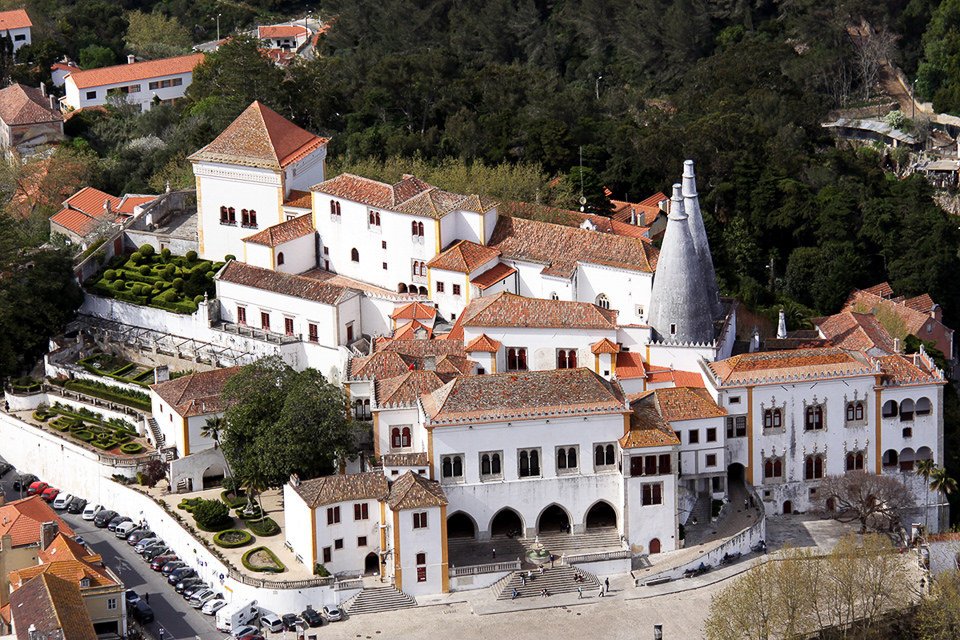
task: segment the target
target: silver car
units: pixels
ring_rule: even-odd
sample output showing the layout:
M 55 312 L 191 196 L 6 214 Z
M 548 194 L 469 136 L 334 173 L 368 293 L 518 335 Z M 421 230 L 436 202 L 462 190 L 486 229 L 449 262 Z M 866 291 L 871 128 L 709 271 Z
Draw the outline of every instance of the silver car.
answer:
M 201 591 L 195 594 L 188 599 L 188 602 L 193 609 L 200 609 L 208 601 L 220 597 L 218 593 L 213 590 L 208 588 Z

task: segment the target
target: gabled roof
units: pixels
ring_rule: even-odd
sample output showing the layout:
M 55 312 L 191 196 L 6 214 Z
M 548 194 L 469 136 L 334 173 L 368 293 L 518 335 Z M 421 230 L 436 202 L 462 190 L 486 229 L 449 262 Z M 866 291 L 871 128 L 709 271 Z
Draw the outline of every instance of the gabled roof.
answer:
M 231 260 L 215 278 L 220 281 L 236 284 L 329 305 L 335 305 L 342 301 L 349 291 L 347 288 L 302 275 L 288 274 L 258 267 Z
M 555 328 L 598 329 L 616 329 L 617 311 L 605 309 L 591 303 L 531 298 L 506 292 L 500 292 L 492 296 L 474 298 L 463 311 L 458 321 L 462 318 L 462 326 L 467 327 Z
M 660 203 L 669 199 L 666 194 L 659 192 L 637 203 L 632 203 L 627 201 L 611 200 L 613 207 L 611 218 L 620 222 L 630 224 L 631 218 L 635 221 L 631 224 L 637 224 L 643 227 L 650 227 L 660 215 L 666 215 L 665 211 L 660 208 Z
M 705 383 L 703 377 L 700 373 L 680 370 L 664 367 L 648 366 L 646 374 L 648 383 L 652 385 L 670 383 L 675 387 L 705 387 Z M 618 367 L 617 373 L 619 378 L 620 371 Z
M 625 412 L 625 401 L 618 384 L 608 382 L 587 368 L 540 371 L 516 372 L 488 375 L 459 377 L 422 398 L 422 405 L 430 423 L 441 425 L 510 420 L 535 419 L 548 417 Z
M 750 384 L 763 384 L 779 382 L 848 377 L 852 376 L 873 375 L 875 371 L 862 354 L 858 360 L 855 352 L 850 352 L 834 347 L 750 353 L 739 355 L 723 360 L 706 364 L 705 367 L 721 386 L 734 386 Z
M 599 341 L 591 345 L 591 351 L 595 354 L 615 354 L 620 352 L 620 348 L 618 344 L 607 338 L 604 338 Z
M 314 232 L 313 218 L 311 214 L 305 214 L 269 227 L 242 240 L 246 242 L 272 247 L 276 247 L 280 245 L 308 235 Z
M 726 416 L 728 412 L 717 405 L 705 388 L 675 387 L 658 389 L 654 392 L 658 409 L 662 417 L 668 422 L 719 417 Z
M 430 305 L 419 302 L 412 302 L 397 306 L 389 316 L 395 320 L 433 320 L 436 316 L 437 312 L 435 307 Z
M 616 377 L 619 379 L 630 379 L 645 378 L 647 373 L 645 364 L 640 353 L 636 352 L 621 351 L 617 354 L 616 365 Z
M 378 407 L 390 407 L 390 408 L 415 406 L 418 399 L 425 393 L 431 392 L 439 388 L 451 379 L 451 374 L 439 374 L 435 371 L 416 369 L 395 377 L 376 382 L 376 403 Z
M 476 276 L 471 280 L 471 284 L 475 285 L 482 291 L 502 281 L 509 276 L 517 272 L 516 268 L 503 263 L 497 263 L 489 269 Z
M 29 27 L 33 26 L 30 18 L 25 9 L 20 8 L 12 10 L 0 12 L 0 31 L 4 31 Z
M 927 312 L 917 310 L 915 306 L 923 306 L 922 295 L 909 300 L 914 301 L 912 305 L 907 305 L 903 299 L 895 299 L 865 290 L 857 290 L 852 293 L 846 302 L 845 310 L 870 313 L 876 315 L 879 310 L 892 314 L 901 320 L 907 333 L 917 336 L 921 336 L 921 331 L 928 322 L 938 322 Z
M 313 508 L 344 501 L 369 499 L 382 500 L 386 498 L 389 492 L 389 488 L 387 480 L 383 473 L 378 471 L 354 474 L 326 476 L 302 481 L 294 488 L 309 507 Z
M 258 26 L 258 37 L 261 39 L 267 39 L 272 38 L 276 39 L 289 38 L 299 38 L 307 35 L 308 31 L 303 25 L 268 25 L 268 26 Z
M 676 435 L 657 409 L 655 396 L 652 390 L 631 396 L 630 403 L 630 427 L 627 433 L 618 441 L 623 449 L 631 449 L 652 447 L 675 446 L 680 444 Z
M 10 611 L 17 640 L 34 640 L 29 630 L 34 629 L 37 636 L 45 638 L 59 637 L 62 632 L 62 640 L 98 640 L 92 621 L 80 593 L 79 586 L 54 575 L 42 574 L 10 594 Z
M 70 73 L 66 82 L 73 82 L 79 90 L 101 86 L 147 80 L 192 72 L 204 59 L 204 54 L 198 53 L 181 56 L 98 68 L 87 70 L 77 70 Z M 141 87 L 141 91 L 147 91 L 148 87 Z
M 393 378 L 401 375 L 416 368 L 416 358 L 389 351 L 378 351 L 371 355 L 351 358 L 348 364 L 348 378 L 352 380 L 381 379 Z
M 84 588 L 115 586 L 121 584 L 111 576 L 104 566 L 100 555 L 90 553 L 84 548 L 71 540 L 67 541 L 63 534 L 59 534 L 52 544 L 40 554 L 41 563 L 9 572 L 11 588 L 17 589 L 40 574 L 48 574 L 56 576 Z M 90 581 L 87 585 L 80 585 L 83 579 Z
M 395 330 L 392 337 L 395 340 L 407 340 L 428 339 L 432 337 L 433 331 L 432 327 L 423 324 L 418 321 L 414 320 L 403 325 Z
M 376 351 L 390 351 L 418 358 L 448 356 L 465 356 L 466 354 L 462 340 L 439 339 L 421 340 L 403 340 L 385 339 L 377 343 Z
M 303 129 L 256 100 L 210 143 L 189 157 L 192 162 L 202 161 L 251 166 L 279 170 L 302 159 L 314 151 L 326 145 L 328 140 Z
M 426 264 L 430 268 L 469 274 L 498 257 L 501 253 L 496 249 L 466 240 L 458 240 Z
M 936 368 L 935 364 L 929 356 L 918 354 L 891 354 L 893 355 L 882 356 L 877 359 L 886 382 L 898 385 L 917 384 L 941 384 L 945 383 L 941 373 Z
M 39 496 L 35 495 L 30 497 L 0 505 L 0 536 L 10 535 L 12 545 L 16 547 L 39 543 L 41 535 L 41 524 L 48 522 L 57 522 L 60 532 L 70 536 L 74 535 L 72 528 L 56 514 L 50 506 Z
M 425 466 L 429 464 L 429 455 L 425 452 L 418 452 L 414 453 L 397 453 L 385 454 L 382 456 L 384 467 L 391 467 Z
M 906 299 L 903 302 L 904 305 L 912 309 L 927 314 L 931 313 L 937 305 L 935 303 L 930 295 L 925 293 L 915 297 Z
M 895 353 L 894 339 L 873 314 L 848 311 L 843 312 L 814 321 L 822 334 L 834 346 L 846 349 L 866 352 L 874 356 Z
M 136 207 L 149 203 L 157 199 L 160 196 L 152 195 L 137 195 L 125 194 L 116 209 L 117 213 L 129 215 L 134 215 Z
M 465 351 L 470 352 L 476 352 L 497 353 L 501 347 L 502 343 L 489 337 L 485 334 L 481 334 L 465 346 Z
M 545 274 L 568 278 L 572 276 L 578 264 L 585 263 L 647 273 L 654 273 L 659 251 L 648 243 L 635 238 L 611 234 L 598 233 L 578 228 L 500 215 L 488 245 L 500 250 L 503 259 L 519 260 L 543 264 Z
M 550 223 L 570 227 L 585 228 L 591 231 L 609 234 L 621 235 L 649 241 L 648 234 L 649 230 L 645 227 L 627 224 L 622 221 L 606 216 L 556 208 L 534 203 L 520 202 L 505 202 L 499 209 L 499 214 Z
M 411 471 L 408 471 L 392 484 L 387 502 L 393 511 L 417 508 L 440 507 L 444 506 L 448 503 L 443 490 L 439 483 Z
M 16 83 L 0 90 L 0 119 L 9 126 L 54 122 L 62 122 L 63 118 L 59 110 L 51 108 L 48 100 L 39 89 Z
M 304 209 L 312 209 L 312 192 L 292 189 L 283 203 L 284 207 Z
M 436 358 L 435 371 L 440 374 L 472 375 L 474 372 L 475 363 L 467 357 L 455 355 L 442 355 Z
M 224 412 L 225 408 L 221 397 L 226 382 L 240 371 L 242 367 L 231 367 L 186 375 L 175 379 L 153 384 L 150 388 L 182 417 L 190 417 Z
M 882 298 L 887 298 L 892 297 L 894 292 L 892 287 L 888 282 L 884 281 L 876 285 L 863 289 L 864 292 L 872 294 Z

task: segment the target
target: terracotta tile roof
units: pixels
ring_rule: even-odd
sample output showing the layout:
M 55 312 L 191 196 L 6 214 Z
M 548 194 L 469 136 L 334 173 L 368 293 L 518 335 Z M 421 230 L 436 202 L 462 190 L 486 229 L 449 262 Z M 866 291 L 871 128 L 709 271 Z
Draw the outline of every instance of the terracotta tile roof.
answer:
M 63 62 L 56 62 L 51 65 L 50 70 L 52 71 L 57 70 L 61 70 L 71 72 L 79 70 L 79 66 L 72 62 L 67 63 Z
M 463 320 L 463 316 L 462 312 L 455 322 L 449 333 L 438 337 L 437 339 L 459 342 L 462 346 L 464 339 Z
M 348 379 L 355 380 L 362 380 L 377 379 L 381 380 L 400 376 L 416 368 L 417 360 L 416 358 L 389 351 L 378 351 L 371 355 L 351 358 L 348 363 Z
M 616 365 L 616 377 L 619 379 L 630 379 L 645 378 L 647 374 L 645 364 L 640 353 L 634 352 L 621 351 L 617 354 Z
M 256 100 L 209 144 L 188 158 L 192 161 L 220 162 L 278 170 L 298 161 L 327 144 L 328 139 L 318 136 L 299 127 L 260 102 Z
M 595 354 L 601 354 L 605 353 L 610 354 L 615 354 L 620 352 L 620 348 L 618 344 L 607 338 L 603 338 L 603 339 L 591 345 L 591 351 Z
M 668 200 L 667 196 L 660 191 L 638 203 L 632 203 L 627 201 L 611 200 L 613 207 L 611 218 L 622 223 L 631 224 L 637 224 L 643 227 L 650 227 L 656 220 L 658 216 L 667 214 L 660 207 L 660 202 Z M 630 223 L 632 218 L 635 223 Z
M 491 338 L 485 334 L 481 334 L 465 346 L 465 350 L 468 352 L 474 352 L 497 353 L 501 347 L 502 343 Z
M 395 340 L 420 340 L 432 338 L 433 332 L 432 327 L 424 325 L 418 321 L 414 320 L 403 325 L 395 330 L 392 337 Z
M 630 224 L 626 224 L 622 221 L 606 216 L 556 208 L 532 203 L 518 202 L 508 202 L 502 204 L 498 210 L 501 215 L 510 216 L 556 224 L 571 227 L 581 228 L 585 222 L 589 222 L 592 227 L 591 231 L 596 231 L 602 233 L 626 236 L 649 241 L 647 228 Z
M 355 474 L 325 476 L 318 478 L 301 481 L 299 485 L 294 487 L 295 491 L 302 497 L 309 507 L 314 508 L 334 503 L 355 500 L 382 500 L 386 498 L 389 492 L 388 482 L 382 472 L 375 471 Z
M 16 83 L 0 90 L 0 120 L 10 126 L 54 122 L 62 122 L 63 118 L 59 110 L 51 108 L 48 100 L 39 89 Z
M 269 26 L 258 26 L 258 37 L 261 39 L 270 39 L 297 38 L 305 36 L 309 31 L 302 25 L 271 25 Z
M 515 268 L 503 263 L 497 263 L 489 269 L 483 272 L 471 280 L 471 284 L 475 285 L 482 291 L 502 281 L 509 276 L 517 272 Z
M 199 53 L 169 58 L 124 64 L 87 70 L 77 70 L 70 73 L 67 81 L 72 82 L 80 89 L 84 89 L 106 85 L 134 82 L 192 72 L 204 59 L 204 54 Z M 143 91 L 147 91 L 147 87 L 142 87 Z
M 583 368 L 575 369 L 517 372 L 488 375 L 460 377 L 422 398 L 424 410 L 430 422 L 439 425 L 471 422 L 531 419 L 548 417 L 621 412 L 625 411 L 625 401 L 618 384 L 608 382 L 593 372 Z
M 348 289 L 304 275 L 287 274 L 253 266 L 233 260 L 227 264 L 217 276 L 217 280 L 228 282 L 329 305 L 335 305 L 342 301 L 348 293 Z
M 657 389 L 654 393 L 659 412 L 667 422 L 727 416 L 727 411 L 717 405 L 705 388 L 674 387 Z
M 387 501 L 392 511 L 418 508 L 439 507 L 445 506 L 448 502 L 440 484 L 412 471 L 408 471 L 392 483 Z
M 892 287 L 888 282 L 884 281 L 876 285 L 863 289 L 864 292 L 883 298 L 887 298 L 892 297 L 894 292 Z
M 81 587 L 81 591 L 87 588 L 117 586 L 121 584 L 112 578 L 103 566 L 102 559 L 99 555 L 89 555 L 85 558 L 75 559 L 68 555 L 63 559 L 58 559 L 10 572 L 10 584 L 13 589 L 20 588 L 34 578 L 43 574 L 53 575 Z M 81 585 L 83 579 L 89 580 L 89 585 L 85 586 Z
M 98 640 L 92 621 L 77 585 L 50 574 L 43 574 L 10 594 L 10 609 L 17 640 L 32 640 L 30 632 L 31 626 L 39 637 L 49 638 L 62 636 L 62 640 Z
M 17 547 L 40 543 L 41 525 L 46 522 L 57 522 L 60 532 L 70 536 L 75 535 L 73 529 L 53 511 L 49 504 L 43 501 L 39 495 L 30 497 L 0 505 L 0 536 L 10 535 L 12 546 Z
M 64 202 L 64 206 L 73 209 L 87 213 L 94 216 L 103 216 L 105 211 L 105 204 L 109 203 L 111 210 L 115 211 L 120 207 L 121 199 L 94 188 L 92 187 L 84 187 L 76 193 L 68 198 Z
M 846 349 L 868 352 L 872 355 L 890 354 L 894 352 L 894 339 L 880 323 L 873 314 L 844 311 L 837 314 L 813 321 L 824 336 L 834 346 Z
M 469 274 L 498 257 L 501 253 L 495 249 L 466 240 L 459 240 L 428 262 L 427 266 L 432 269 L 438 269 Z
M 68 230 L 81 237 L 85 237 L 97 230 L 101 225 L 105 225 L 114 221 L 112 220 L 106 220 L 72 209 L 62 209 L 50 218 L 51 222 L 63 228 Z
M 242 367 L 230 367 L 186 375 L 175 379 L 157 383 L 150 386 L 152 390 L 182 417 L 189 417 L 223 412 L 225 408 L 221 396 L 226 382 L 240 371 Z
M 283 204 L 284 207 L 307 209 L 312 209 L 312 196 L 310 191 L 291 190 Z
M 928 314 L 932 312 L 937 305 L 929 294 L 920 294 L 922 295 L 911 298 L 909 298 L 903 301 L 904 305 L 910 308 L 923 313 Z
M 23 8 L 0 12 L 0 31 L 4 31 L 29 27 L 33 26 L 30 18 L 25 9 L 21 9 Z
M 479 196 L 456 194 L 436 188 L 415 177 L 407 175 L 393 185 L 351 174 L 344 173 L 311 187 L 314 191 L 360 203 L 378 209 L 388 209 L 396 212 L 438 219 L 455 210 L 473 211 L 482 213 L 496 206 L 496 202 L 488 201 Z
M 156 200 L 160 196 L 152 195 L 134 195 L 126 194 L 121 200 L 115 212 L 130 215 L 134 215 L 136 207 L 141 206 Z
M 312 234 L 314 230 L 312 214 L 305 214 L 295 218 L 276 224 L 242 240 L 247 242 L 271 247 L 275 247 L 288 242 Z
M 80 560 L 92 557 L 100 561 L 100 556 L 93 554 L 84 546 L 74 540 L 63 533 L 58 533 L 51 543 L 44 549 L 38 552 L 38 556 L 41 562 L 51 562 L 57 560 L 67 559 Z
M 920 311 L 907 305 L 901 300 L 890 299 L 870 292 L 866 290 L 853 291 L 846 303 L 845 310 L 876 314 L 879 309 L 893 314 L 901 319 L 908 334 L 919 335 L 921 330 L 931 319 L 930 313 Z
M 463 326 L 474 327 L 575 328 L 582 329 L 616 329 L 617 311 L 605 309 L 591 303 L 531 298 L 506 292 L 500 292 L 492 296 L 472 299 L 462 313 Z
M 474 375 L 475 363 L 467 357 L 454 355 L 442 355 L 436 358 L 436 370 L 438 374 Z
M 403 453 L 387 454 L 383 455 L 383 465 L 386 467 L 405 467 L 424 466 L 429 465 L 429 455 L 425 452 L 419 452 L 417 453 Z
M 388 340 L 378 344 L 377 351 L 391 351 L 419 358 L 423 358 L 431 356 L 466 356 L 462 340 L 447 339 L 443 340 L 431 339 L 433 340 Z
M 621 448 L 630 449 L 652 447 L 675 446 L 680 444 L 676 435 L 657 409 L 655 395 L 650 391 L 630 395 L 630 429 L 619 441 Z
M 862 355 L 861 359 L 855 358 L 855 352 L 850 352 L 834 347 L 763 352 L 740 355 L 705 365 L 707 370 L 711 372 L 719 384 L 727 386 L 803 380 L 835 378 L 874 374 L 873 369 Z
M 379 297 L 394 301 L 423 299 L 422 296 L 403 294 L 368 283 L 353 279 L 322 269 L 317 268 L 300 274 L 302 276 L 319 282 L 367 293 L 373 296 Z
M 544 264 L 544 274 L 566 277 L 572 276 L 578 263 L 586 263 L 607 266 L 634 271 L 653 273 L 656 266 L 658 250 L 646 242 L 633 238 L 618 235 L 598 233 L 586 230 L 519 218 L 513 218 L 501 215 L 491 237 L 489 245 L 500 250 L 503 258 Z
M 925 363 L 925 358 L 918 354 L 907 355 L 903 354 L 894 354 L 892 355 L 882 356 L 877 359 L 880 365 L 885 381 L 898 385 L 913 384 L 945 383 L 943 379 L 935 369 L 934 363 L 928 359 Z
M 376 401 L 377 407 L 408 407 L 415 406 L 419 398 L 425 393 L 433 392 L 451 379 L 450 374 L 439 374 L 434 371 L 416 369 L 395 377 L 381 380 L 376 383 Z
M 705 383 L 702 375 L 696 372 L 687 371 L 672 369 L 665 367 L 648 366 L 647 371 L 647 380 L 649 384 L 664 384 L 671 383 L 676 387 L 705 387 Z M 619 367 L 617 373 L 619 377 Z
M 436 316 L 437 312 L 435 307 L 430 305 L 419 302 L 412 302 L 396 307 L 389 317 L 395 320 L 433 320 Z

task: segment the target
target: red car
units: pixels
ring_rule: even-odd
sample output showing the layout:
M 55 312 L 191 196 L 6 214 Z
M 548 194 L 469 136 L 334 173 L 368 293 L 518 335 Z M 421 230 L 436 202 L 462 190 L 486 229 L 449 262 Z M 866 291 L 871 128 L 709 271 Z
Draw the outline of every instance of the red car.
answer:
M 42 492 L 41 497 L 44 501 L 48 503 L 52 503 L 56 498 L 60 491 L 59 489 L 52 487 L 48 487 Z
M 34 481 L 29 487 L 27 491 L 27 495 L 34 495 L 41 494 L 50 486 L 46 483 L 41 481 Z

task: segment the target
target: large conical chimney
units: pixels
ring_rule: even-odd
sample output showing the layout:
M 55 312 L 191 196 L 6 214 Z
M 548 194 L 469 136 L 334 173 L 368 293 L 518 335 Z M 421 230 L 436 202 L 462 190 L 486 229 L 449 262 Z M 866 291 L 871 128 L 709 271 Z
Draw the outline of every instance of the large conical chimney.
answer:
M 722 315 L 723 311 L 720 301 L 713 261 L 699 203 L 693 160 L 686 160 L 684 164 L 682 182 L 682 195 L 695 250 L 700 264 L 699 273 L 708 289 L 708 298 L 713 319 L 717 319 Z

